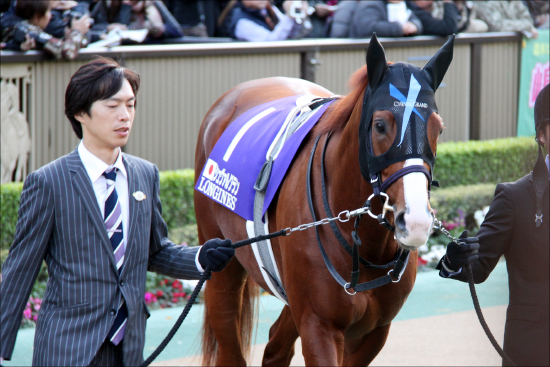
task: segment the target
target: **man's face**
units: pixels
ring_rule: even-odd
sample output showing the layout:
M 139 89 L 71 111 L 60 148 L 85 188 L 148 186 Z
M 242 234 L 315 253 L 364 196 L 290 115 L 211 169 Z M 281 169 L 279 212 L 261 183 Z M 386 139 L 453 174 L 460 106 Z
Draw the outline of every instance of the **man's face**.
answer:
M 113 150 L 123 146 L 127 143 L 135 115 L 135 96 L 128 81 L 124 79 L 121 89 L 114 95 L 108 99 L 95 101 L 91 106 L 90 115 L 86 113 L 82 113 L 74 117 L 82 124 L 84 146 L 92 151 L 103 150 Z

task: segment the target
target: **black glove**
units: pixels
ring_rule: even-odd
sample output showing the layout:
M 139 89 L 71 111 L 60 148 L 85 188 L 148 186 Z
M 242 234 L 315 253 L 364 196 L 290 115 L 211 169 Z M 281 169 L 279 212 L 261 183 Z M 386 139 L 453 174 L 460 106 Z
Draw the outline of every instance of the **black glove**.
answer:
M 227 239 L 223 240 L 217 238 L 207 241 L 200 250 L 199 258 L 199 262 L 204 269 L 208 267 L 211 271 L 216 272 L 223 270 L 235 254 L 235 250 L 231 246 L 231 240 Z
M 460 236 L 457 242 L 453 241 L 449 243 L 446 250 L 446 254 L 443 259 L 443 264 L 447 271 L 456 272 L 463 267 L 473 262 L 478 259 L 478 251 L 480 246 L 478 242 L 480 240 L 476 237 L 468 237 L 468 230 L 465 230 Z

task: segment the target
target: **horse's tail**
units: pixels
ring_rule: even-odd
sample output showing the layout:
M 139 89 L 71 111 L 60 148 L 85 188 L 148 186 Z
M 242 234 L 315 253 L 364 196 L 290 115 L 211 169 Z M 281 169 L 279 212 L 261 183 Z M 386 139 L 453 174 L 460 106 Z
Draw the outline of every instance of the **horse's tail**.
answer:
M 239 292 L 235 294 L 230 294 L 230 296 L 237 296 L 241 297 L 240 309 L 230 310 L 218 310 L 217 312 L 223 313 L 228 312 L 234 312 L 234 319 L 240 314 L 240 318 L 238 326 L 238 335 L 240 343 L 242 356 L 246 359 L 249 357 L 251 344 L 253 340 L 253 329 L 258 311 L 258 305 L 257 301 L 259 293 L 259 286 L 247 275 Z M 212 318 L 209 314 L 207 306 L 205 307 L 204 320 L 202 334 L 202 366 L 212 366 L 216 363 L 218 352 L 218 344 L 212 324 Z M 207 291 L 205 294 L 205 303 L 207 303 L 209 297 Z M 227 304 L 218 299 L 216 303 L 222 305 Z

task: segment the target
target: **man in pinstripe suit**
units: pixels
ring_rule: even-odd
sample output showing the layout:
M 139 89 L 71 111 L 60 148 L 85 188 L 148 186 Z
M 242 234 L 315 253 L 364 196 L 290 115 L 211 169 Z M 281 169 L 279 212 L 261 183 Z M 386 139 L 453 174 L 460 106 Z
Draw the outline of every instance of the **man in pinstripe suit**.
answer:
M 230 240 L 210 240 L 200 248 L 186 248 L 176 245 L 167 239 L 167 227 L 161 216 L 158 168 L 147 161 L 122 153 L 120 148 L 126 144 L 134 120 L 136 95 L 139 88 L 139 76 L 110 59 L 98 58 L 81 67 L 72 77 L 66 92 L 65 112 L 81 142 L 74 151 L 30 174 L 24 183 L 15 238 L 2 270 L 3 281 L 0 288 L 1 304 L 1 342 L 0 357 L 10 360 L 24 308 L 43 260 L 48 266 L 49 279 L 37 322 L 34 345 L 33 366 L 70 366 L 137 365 L 142 364 L 146 322 L 149 315 L 144 299 L 146 274 L 148 270 L 176 278 L 198 279 L 206 266 L 215 271 L 222 270 L 234 254 Z

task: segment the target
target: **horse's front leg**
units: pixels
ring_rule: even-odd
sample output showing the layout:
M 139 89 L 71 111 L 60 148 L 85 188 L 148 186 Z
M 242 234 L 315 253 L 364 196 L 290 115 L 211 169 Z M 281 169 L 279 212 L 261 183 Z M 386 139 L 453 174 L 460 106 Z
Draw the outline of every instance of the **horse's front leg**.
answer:
M 294 348 L 295 342 L 299 335 L 294 322 L 292 315 L 288 306 L 285 306 L 276 322 L 272 326 L 269 333 L 269 341 L 265 349 L 262 366 L 289 366 L 293 356 L 294 356 Z
M 328 324 L 314 314 L 307 317 L 302 317 L 300 325 L 300 333 L 302 344 L 302 351 L 306 366 L 341 366 L 343 362 L 344 350 L 344 331 L 332 324 Z
M 391 323 L 375 328 L 374 330 L 367 334 L 359 340 L 346 340 L 343 366 L 368 366 L 378 354 L 385 344 L 389 333 Z

